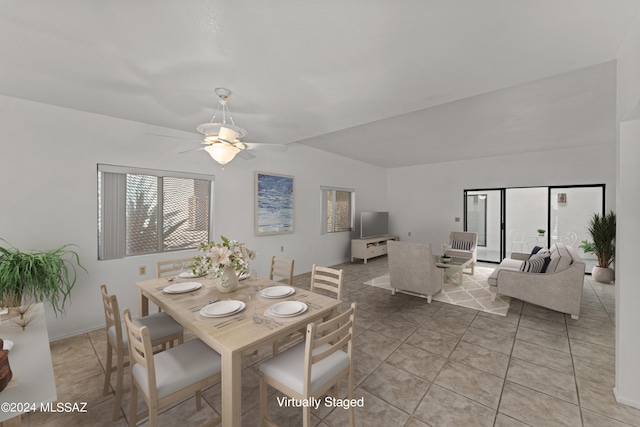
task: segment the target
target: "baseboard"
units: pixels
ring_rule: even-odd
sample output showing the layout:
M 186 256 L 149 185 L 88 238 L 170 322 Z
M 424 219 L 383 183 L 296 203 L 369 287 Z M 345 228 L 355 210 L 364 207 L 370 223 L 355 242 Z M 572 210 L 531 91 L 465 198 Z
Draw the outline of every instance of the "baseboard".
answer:
M 640 409 L 640 401 L 637 400 L 627 399 L 618 395 L 618 393 L 616 387 L 614 387 L 613 390 L 614 397 L 617 402 L 626 405 L 636 408 Z

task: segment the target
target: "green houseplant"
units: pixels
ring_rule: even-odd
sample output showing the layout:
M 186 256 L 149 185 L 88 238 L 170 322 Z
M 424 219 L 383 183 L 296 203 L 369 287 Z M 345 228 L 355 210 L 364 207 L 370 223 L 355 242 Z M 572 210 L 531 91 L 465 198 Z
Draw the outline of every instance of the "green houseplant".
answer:
M 616 219 L 616 215 L 612 210 L 608 214 L 602 215 L 595 213 L 589 222 L 588 227 L 588 231 L 594 243 L 586 241 L 581 246 L 585 252 L 592 252 L 596 255 L 598 262 L 597 266 L 592 270 L 592 275 L 595 280 L 605 283 L 610 283 L 614 278 L 614 273 L 610 266 L 613 262 L 615 257 Z
M 47 301 L 51 304 L 56 314 L 65 312 L 65 304 L 76 281 L 77 273 L 77 268 L 85 269 L 80 263 L 78 254 L 73 250 L 69 249 L 70 245 L 66 245 L 50 250 L 40 250 L 20 251 L 5 240 L 0 238 L 8 247 L 0 247 L 0 298 L 7 306 L 18 306 L 22 304 L 23 299 L 29 299 L 36 302 Z

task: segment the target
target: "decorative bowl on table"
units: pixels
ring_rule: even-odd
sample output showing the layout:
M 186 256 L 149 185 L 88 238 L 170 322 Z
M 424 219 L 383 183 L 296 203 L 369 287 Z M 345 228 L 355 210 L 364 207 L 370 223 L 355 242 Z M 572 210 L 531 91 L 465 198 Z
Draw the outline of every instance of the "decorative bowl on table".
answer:
M 447 264 L 445 263 L 450 263 L 451 259 L 450 257 L 446 256 L 442 256 L 441 258 L 441 262 Z

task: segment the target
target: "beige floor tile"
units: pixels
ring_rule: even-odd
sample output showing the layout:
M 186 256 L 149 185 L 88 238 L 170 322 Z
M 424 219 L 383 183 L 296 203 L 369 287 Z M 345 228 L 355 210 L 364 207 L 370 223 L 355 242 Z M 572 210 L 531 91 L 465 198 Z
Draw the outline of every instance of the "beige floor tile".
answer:
M 387 363 L 382 364 L 358 387 L 376 396 L 408 414 L 412 413 L 424 395 L 430 387 L 431 383 L 403 371 Z
M 369 328 L 370 331 L 375 332 L 396 340 L 406 340 L 418 327 L 418 325 L 411 323 L 393 321 L 385 319 L 376 323 Z
M 548 348 L 566 353 L 570 353 L 569 345 L 569 341 L 567 337 L 549 333 L 538 330 L 520 326 L 515 339 Z
M 428 425 L 419 420 L 415 418 L 411 418 L 404 426 L 405 427 L 429 427 Z
M 474 310 L 472 312 L 460 310 L 458 306 L 455 309 L 447 307 L 443 307 L 436 313 L 430 319 L 437 321 L 447 323 L 457 323 L 465 326 L 469 326 L 475 318 L 478 312 Z
M 448 361 L 442 369 L 434 382 L 437 385 L 447 389 L 491 408 L 497 409 L 504 380 L 502 378 L 489 374 L 485 372 L 456 362 Z
M 494 425 L 494 427 L 527 427 L 527 424 L 525 424 L 515 419 L 505 415 L 501 413 L 498 413 L 496 417 L 496 421 Z
M 362 389 L 357 389 L 354 394 L 356 399 L 363 398 L 364 407 L 355 407 L 355 413 L 356 427 L 365 426 L 369 427 L 376 426 L 402 426 L 409 420 L 409 415 L 396 408 L 392 405 L 382 400 Z M 348 411 L 342 408 L 336 408 L 322 421 L 332 427 L 343 427 L 348 425 Z M 279 424 L 285 426 L 302 425 L 300 424 Z
M 613 388 L 615 384 L 615 366 L 596 362 L 590 359 L 582 358 L 584 357 L 573 356 L 575 373 L 577 377 Z
M 470 326 L 487 331 L 506 336 L 510 338 L 515 337 L 517 326 L 516 324 L 494 320 L 493 318 L 482 317 L 478 316 L 474 320 Z
M 460 338 L 462 337 L 468 328 L 468 326 L 464 324 L 452 321 L 448 321 L 443 318 L 436 319 L 436 317 L 434 316 L 420 326 L 420 330 L 435 331 L 442 331 Z
M 354 348 L 362 352 L 385 360 L 395 349 L 401 345 L 402 341 L 386 337 L 378 333 L 368 330 L 356 338 L 354 342 L 355 343 Z
M 615 347 L 615 332 L 611 333 L 582 328 L 569 325 L 568 327 L 569 339 L 581 341 L 606 347 L 613 348 Z
M 440 331 L 432 331 L 419 329 L 407 339 L 406 343 L 436 354 L 447 357 L 451 354 L 460 339 L 455 335 Z
M 619 421 L 593 412 L 583 408 L 582 410 L 583 422 L 583 427 L 627 427 L 631 425 Z
M 539 318 L 523 315 L 521 315 L 519 326 L 537 330 L 566 337 L 568 336 L 567 331 L 566 325 L 555 321 L 551 321 Z
M 386 362 L 404 371 L 432 382 L 440 371 L 447 359 L 443 357 L 418 348 L 408 344 L 403 344 L 388 358 Z
M 414 413 L 415 417 L 433 427 L 462 426 L 487 427 L 492 426 L 494 421 L 495 411 L 479 403 L 434 384 L 430 389 Z M 371 424 L 374 425 L 397 425 L 395 424 Z
M 576 388 L 575 379 L 573 375 L 563 373 L 547 368 L 527 362 L 516 359 L 512 359 L 509 366 L 509 370 L 507 376 L 507 380 L 529 388 L 569 402 L 576 405 L 579 403 Z
M 615 335 L 615 327 L 612 321 L 608 318 L 596 318 L 584 316 L 581 309 L 581 314 L 579 319 L 575 320 L 570 318 L 570 317 L 566 319 L 568 326 L 572 326 L 580 328 L 589 329 L 595 331 L 603 332 L 610 335 Z
M 573 363 L 570 354 L 554 350 L 544 347 L 518 340 L 516 340 L 513 352 L 512 357 L 542 366 L 570 374 L 573 374 Z
M 509 360 L 508 356 L 471 344 L 464 342 L 460 342 L 452 354 L 449 359 L 475 368 L 499 377 L 504 378 L 506 373 Z
M 634 425 L 640 425 L 640 409 L 617 403 L 610 387 L 579 378 L 577 380 L 580 401 L 582 408 L 586 409 L 619 421 Z
M 572 355 L 581 357 L 595 361 L 595 362 L 607 364 L 615 366 L 615 349 L 609 347 L 605 347 L 577 340 L 570 340 L 571 351 Z
M 85 357 L 91 357 L 96 355 L 92 344 L 88 334 L 81 334 L 79 335 L 51 342 L 50 347 L 52 359 L 54 367 L 75 360 Z
M 109 401 L 107 401 L 91 406 L 87 406 L 87 413 L 31 413 L 29 417 L 29 427 L 87 427 L 127 427 L 126 419 L 123 417 L 116 421 L 111 421 L 112 407 Z
M 564 324 L 565 322 L 564 314 L 559 312 L 554 311 L 543 307 L 537 306 L 533 304 L 525 303 L 522 311 L 522 315 L 539 318 L 545 320 L 553 321 Z
M 361 382 L 365 380 L 367 376 L 371 374 L 375 369 L 383 363 L 384 359 L 380 358 L 376 356 L 372 356 L 365 353 L 353 350 L 354 367 L 353 368 L 354 386 L 358 386 Z
M 581 421 L 579 407 L 564 401 L 519 385 L 506 380 L 499 409 L 499 412 L 524 423 L 533 426 L 558 426 L 581 427 Z
M 479 329 L 472 326 L 467 330 L 462 338 L 462 341 L 472 344 L 507 355 L 510 355 L 513 348 L 514 338 Z

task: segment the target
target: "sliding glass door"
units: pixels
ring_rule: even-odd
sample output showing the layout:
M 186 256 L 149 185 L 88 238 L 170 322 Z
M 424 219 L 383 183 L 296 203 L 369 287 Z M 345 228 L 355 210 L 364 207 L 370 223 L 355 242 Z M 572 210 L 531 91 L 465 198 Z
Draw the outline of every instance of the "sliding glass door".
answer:
M 590 272 L 597 259 L 592 254 L 585 254 L 579 247 L 583 240 L 589 240 L 587 226 L 594 213 L 604 214 L 605 185 L 594 185 L 562 186 L 464 190 L 464 230 L 478 232 L 478 260 L 497 263 L 514 252 L 530 252 L 535 245 L 549 247 L 558 241 L 573 246 L 586 263 L 586 270 Z
M 489 190 L 471 190 L 465 191 L 465 231 L 478 232 L 478 259 L 490 262 L 500 262 L 502 250 L 502 232 L 503 190 L 487 189 Z

